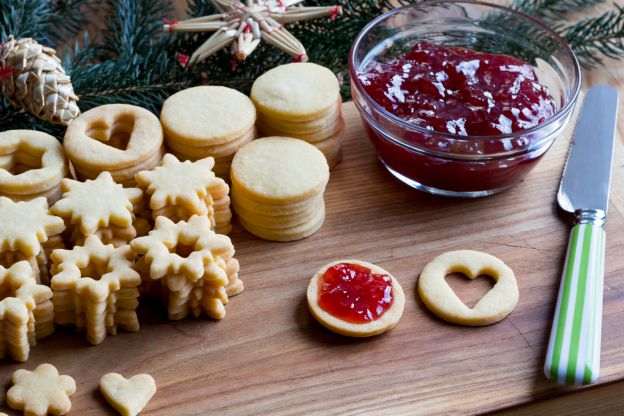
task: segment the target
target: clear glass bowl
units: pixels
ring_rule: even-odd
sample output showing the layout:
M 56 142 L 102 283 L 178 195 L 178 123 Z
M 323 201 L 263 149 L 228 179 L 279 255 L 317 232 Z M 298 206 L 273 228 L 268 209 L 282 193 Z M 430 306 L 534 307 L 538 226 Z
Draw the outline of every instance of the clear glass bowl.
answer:
M 577 100 L 580 88 L 580 70 L 578 61 L 569 46 L 559 36 L 531 17 L 501 6 L 481 2 L 461 1 L 433 1 L 410 5 L 390 11 L 371 22 L 357 37 L 350 52 L 350 68 L 352 96 L 380 160 L 393 175 L 412 187 L 439 195 L 461 197 L 479 197 L 493 194 L 507 189 L 524 178 L 549 148 L 568 123 Z M 483 52 L 502 53 L 519 58 L 533 66 L 541 83 L 549 88 L 558 105 L 555 115 L 541 124 L 515 133 L 493 136 L 465 136 L 428 130 L 403 120 L 384 109 L 367 94 L 357 73 L 373 61 L 383 62 L 411 49 L 415 43 L 423 40 L 443 46 L 461 47 Z

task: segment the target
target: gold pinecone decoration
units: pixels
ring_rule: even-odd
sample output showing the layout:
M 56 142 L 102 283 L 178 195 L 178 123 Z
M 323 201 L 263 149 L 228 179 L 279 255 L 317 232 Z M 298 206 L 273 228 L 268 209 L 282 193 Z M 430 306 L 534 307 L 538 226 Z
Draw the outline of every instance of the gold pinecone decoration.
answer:
M 74 93 L 70 78 L 66 74 L 54 49 L 41 45 L 33 39 L 27 38 L 16 40 L 10 35 L 7 40 L 0 45 L 0 69 L 13 69 L 12 74 L 3 78 L 0 82 L 2 93 L 14 106 L 25 110 L 44 120 L 66 125 L 79 115 L 80 111 L 77 104 L 78 98 Z

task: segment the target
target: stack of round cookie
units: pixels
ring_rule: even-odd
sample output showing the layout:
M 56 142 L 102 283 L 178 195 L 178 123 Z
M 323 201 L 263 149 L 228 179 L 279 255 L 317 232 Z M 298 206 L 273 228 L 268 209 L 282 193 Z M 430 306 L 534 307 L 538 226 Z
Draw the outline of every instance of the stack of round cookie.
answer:
M 120 104 L 108 104 L 91 109 L 72 121 L 66 132 L 63 145 L 78 180 L 94 179 L 103 171 L 109 171 L 115 182 L 125 185 L 135 186 L 134 175 L 140 171 L 150 169 L 158 165 L 164 153 L 162 128 L 157 117 L 146 109 L 132 105 Z
M 61 197 L 60 182 L 68 173 L 67 165 L 61 144 L 54 137 L 42 132 L 30 130 L 10 130 L 0 133 L 0 195 L 8 197 L 15 201 L 28 200 L 43 196 L 48 200 L 48 204 L 53 204 Z
M 281 137 L 269 137 L 256 140 L 247 145 L 238 152 L 234 158 L 231 171 L 232 191 L 232 204 L 242 226 L 254 235 L 268 240 L 281 241 L 291 241 L 301 239 L 312 235 L 322 226 L 325 216 L 323 194 L 329 178 L 329 167 L 322 153 L 312 145 L 297 139 Z
M 335 75 L 327 68 L 311 63 L 293 63 L 280 66 L 266 72 L 254 82 L 251 92 L 251 98 L 256 106 L 258 113 L 257 127 L 262 135 L 292 137 L 307 141 L 319 149 L 325 156 L 330 167 L 334 167 L 339 162 L 341 154 L 341 144 L 344 128 L 344 121 L 342 115 L 339 83 Z
M 182 160 L 196 160 L 208 157 L 213 157 L 215 161 L 214 171 L 217 176 L 225 179 L 229 177 L 230 165 L 235 153 L 242 147 L 256 137 L 255 123 L 256 119 L 256 110 L 250 99 L 245 95 L 233 89 L 217 86 L 201 86 L 187 89 L 173 95 L 164 102 L 160 118 L 164 130 L 166 144 L 170 152 Z

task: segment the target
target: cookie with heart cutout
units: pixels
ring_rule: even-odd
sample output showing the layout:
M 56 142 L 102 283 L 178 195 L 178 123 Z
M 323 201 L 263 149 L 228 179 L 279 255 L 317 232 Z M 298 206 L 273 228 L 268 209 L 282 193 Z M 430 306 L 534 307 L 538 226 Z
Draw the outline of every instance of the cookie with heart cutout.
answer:
M 518 303 L 519 293 L 515 276 L 511 268 L 498 258 L 486 253 L 470 250 L 459 250 L 443 253 L 435 258 L 425 266 L 418 280 L 418 292 L 424 304 L 436 315 L 444 320 L 461 325 L 472 326 L 482 326 L 497 323 L 510 314 Z M 481 298 L 473 308 L 468 308 L 455 293 L 444 278 L 451 273 L 462 273 L 472 279 L 484 274 L 491 276 L 496 282 L 493 288 Z
M 163 142 L 163 132 L 158 118 L 151 112 L 143 108 L 125 104 L 108 104 L 91 109 L 83 113 L 71 123 L 66 132 L 63 143 L 65 153 L 72 163 L 86 168 L 100 171 L 121 169 L 139 164 L 161 149 Z

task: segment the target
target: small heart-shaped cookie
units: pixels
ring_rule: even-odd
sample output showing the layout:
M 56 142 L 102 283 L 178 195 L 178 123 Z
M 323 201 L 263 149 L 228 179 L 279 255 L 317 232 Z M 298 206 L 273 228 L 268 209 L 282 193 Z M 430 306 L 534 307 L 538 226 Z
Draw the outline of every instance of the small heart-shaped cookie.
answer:
M 149 374 L 139 374 L 127 379 L 117 373 L 110 373 L 103 375 L 100 381 L 100 390 L 111 406 L 117 410 L 122 416 L 135 416 L 140 413 L 155 393 L 156 391 L 156 385 L 154 380 Z

